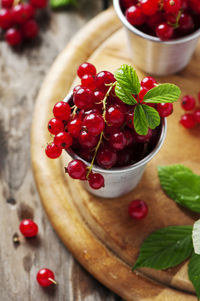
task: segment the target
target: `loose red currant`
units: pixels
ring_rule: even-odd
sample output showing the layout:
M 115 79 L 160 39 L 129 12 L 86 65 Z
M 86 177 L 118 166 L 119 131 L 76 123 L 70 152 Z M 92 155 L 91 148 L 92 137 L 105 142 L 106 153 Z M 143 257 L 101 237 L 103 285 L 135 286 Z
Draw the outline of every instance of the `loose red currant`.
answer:
M 45 8 L 47 6 L 48 0 L 30 0 L 30 4 L 36 8 Z
M 86 74 L 82 76 L 81 81 L 82 86 L 86 87 L 92 90 L 93 91 L 94 91 L 96 87 L 95 78 L 94 76 L 89 74 Z
M 182 99 L 181 101 L 181 105 L 184 110 L 189 111 L 194 109 L 196 104 L 195 98 L 193 96 L 189 95 L 185 95 Z
M 48 125 L 48 129 L 51 134 L 55 135 L 59 133 L 64 131 L 64 125 L 62 121 L 58 119 L 54 118 L 53 118 L 49 121 Z
M 57 147 L 53 142 L 49 144 L 48 144 L 45 150 L 47 157 L 52 158 L 50 159 L 55 159 L 59 157 L 60 156 L 62 152 L 62 148 Z
M 181 7 L 181 0 L 164 0 L 164 10 L 168 13 L 175 13 L 179 11 Z
M 139 135 L 138 133 L 134 132 L 134 138 L 136 142 L 140 143 L 144 143 L 149 141 L 152 136 L 152 130 L 150 129 L 148 129 L 148 131 L 147 135 Z
M 53 284 L 56 284 L 54 273 L 50 270 L 46 268 L 43 268 L 39 270 L 36 277 L 38 283 L 43 287 L 47 287 Z
M 34 39 L 38 34 L 39 30 L 38 25 L 35 20 L 28 20 L 22 27 L 22 32 L 24 37 L 28 39 Z
M 83 125 L 87 130 L 87 131 L 90 135 L 97 136 L 104 130 L 105 124 L 103 117 L 99 114 L 97 113 L 91 113 L 87 115 L 86 116 L 83 121 Z
M 102 71 L 100 72 L 96 75 L 96 81 L 95 79 L 96 85 L 96 87 L 100 90 L 104 92 L 108 90 L 109 87 L 105 85 L 113 83 L 116 81 L 113 74 L 110 72 L 106 71 Z
M 137 6 L 134 5 L 130 7 L 126 10 L 125 15 L 129 23 L 133 25 L 133 26 L 137 25 L 141 25 L 144 24 L 145 20 L 145 15 L 143 13 L 141 8 Z
M 14 0 L 1 0 L 2 8 L 11 8 L 13 4 Z
M 82 126 L 82 120 L 79 118 L 76 117 L 70 121 L 67 125 L 67 129 L 70 134 L 74 137 L 78 137 L 80 133 Z
M 75 159 L 77 160 L 73 160 L 70 162 L 69 163 L 66 170 L 68 172 L 69 176 L 73 178 L 73 179 L 77 179 L 84 180 L 86 179 L 86 165 L 81 160 Z
M 194 116 L 197 123 L 200 123 L 200 109 L 198 109 L 194 112 Z
M 4 9 L 0 9 L 0 28 L 4 29 L 8 29 L 12 24 L 13 23 L 12 20 L 12 16 L 10 10 L 5 8 L 6 9 L 2 8 Z
M 91 109 L 93 107 L 94 103 L 94 99 L 93 94 L 91 90 L 85 87 L 82 87 L 76 91 L 73 96 L 73 100 L 75 105 L 80 109 L 85 109 L 83 110 Z
M 152 77 L 145 77 L 141 82 L 141 86 L 147 89 L 148 90 L 152 89 L 153 88 L 157 85 L 157 81 Z
M 89 176 L 89 184 L 91 188 L 95 189 L 99 189 L 103 187 L 104 187 L 104 178 L 101 174 L 97 173 L 93 173 L 91 172 Z
M 157 110 L 160 116 L 160 117 L 164 118 L 162 117 L 167 117 L 172 114 L 173 110 L 173 104 L 171 103 L 158 103 L 157 106 Z
M 188 113 L 183 115 L 182 116 L 180 122 L 182 126 L 189 129 L 190 128 L 194 128 L 196 124 L 196 120 L 195 119 L 194 114 Z
M 37 235 L 38 231 L 38 227 L 36 223 L 30 219 L 25 219 L 21 221 L 19 228 L 22 234 L 26 237 L 33 237 Z
M 90 149 L 94 148 L 97 144 L 99 140 L 99 137 L 97 136 L 93 136 L 89 134 L 86 130 L 82 130 L 80 134 L 78 140 L 79 138 L 79 143 L 80 143 L 82 147 L 86 148 L 90 148 Z
M 161 23 L 161 24 L 157 26 L 156 30 L 156 34 L 160 39 L 164 41 L 167 40 L 171 39 L 173 35 L 174 31 L 173 27 L 169 25 L 166 23 Z
M 77 76 L 78 74 L 79 78 L 81 78 L 85 75 L 90 75 L 95 76 L 96 74 L 96 69 L 94 65 L 90 63 L 86 62 L 82 64 L 81 64 L 78 69 L 77 72 Z
M 126 137 L 123 132 L 119 131 L 111 135 L 109 141 L 109 145 L 116 150 L 119 150 L 117 151 L 124 149 L 127 144 L 127 142 Z
M 140 2 L 140 6 L 144 15 L 151 16 L 155 14 L 157 12 L 158 8 L 158 0 L 141 0 Z
M 71 113 L 71 109 L 68 103 L 67 103 L 63 101 L 61 101 L 57 102 L 54 106 L 53 111 L 54 116 L 58 119 L 68 121 Z
M 69 149 L 67 148 L 71 147 L 72 143 L 72 138 L 70 134 L 70 133 L 65 132 L 61 132 L 57 134 L 54 138 L 54 143 L 57 147 L 65 149 Z
M 8 44 L 12 46 L 16 46 L 20 44 L 22 41 L 22 35 L 20 30 L 15 28 L 11 28 L 7 30 L 5 34 L 5 39 Z
M 104 147 L 98 151 L 97 158 L 98 165 L 106 169 L 109 169 L 116 164 L 117 159 L 117 155 L 116 152 L 106 147 Z
M 147 204 L 143 201 L 138 199 L 133 201 L 129 204 L 128 211 L 131 218 L 139 220 L 145 218 L 147 216 L 148 212 L 148 208 Z
M 109 125 L 117 127 L 119 127 L 123 124 L 125 117 L 124 113 L 122 112 L 118 106 L 119 105 L 113 105 L 109 107 L 106 111 L 106 120 L 108 124 Z

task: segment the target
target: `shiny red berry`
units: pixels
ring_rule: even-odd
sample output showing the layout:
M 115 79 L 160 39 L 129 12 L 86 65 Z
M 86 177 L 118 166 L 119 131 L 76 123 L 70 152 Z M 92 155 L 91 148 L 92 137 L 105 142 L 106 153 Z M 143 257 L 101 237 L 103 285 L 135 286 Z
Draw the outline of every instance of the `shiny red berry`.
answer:
M 186 95 L 182 98 L 181 103 L 181 105 L 184 110 L 189 111 L 194 109 L 196 104 L 196 101 L 194 97 L 190 95 Z
M 95 81 L 97 89 L 101 91 L 107 91 L 109 87 L 105 85 L 113 83 L 116 81 L 113 74 L 111 72 L 107 71 L 102 71 L 100 72 L 96 75 L 96 77 Z
M 97 158 L 98 165 L 103 168 L 108 169 L 109 169 L 116 164 L 117 159 L 117 155 L 116 152 L 106 147 L 104 147 L 98 151 Z
M 61 101 L 57 102 L 54 106 L 53 111 L 54 116 L 58 119 L 68 121 L 69 118 L 71 113 L 71 109 L 68 103 L 67 103 L 63 101 Z
M 54 118 L 53 118 L 49 121 L 48 125 L 48 129 L 51 134 L 55 135 L 59 133 L 64 131 L 64 125 L 62 121 L 58 119 Z
M 83 127 L 85 127 L 87 131 L 90 135 L 97 136 L 104 130 L 105 124 L 103 117 L 100 114 L 96 113 L 89 113 L 91 114 L 87 114 L 83 121 Z
M 158 11 L 159 12 L 157 12 L 153 15 L 148 17 L 146 21 L 146 22 L 148 26 L 149 27 L 154 30 L 155 30 L 156 27 L 163 22 L 163 13 Z
M 25 23 L 29 18 L 29 15 L 26 10 L 24 4 L 19 4 L 15 5 L 12 9 L 12 16 L 14 23 L 21 24 Z
M 22 234 L 26 237 L 33 237 L 37 235 L 38 231 L 38 227 L 36 223 L 30 219 L 25 219 L 21 221 L 19 228 Z
M 193 19 L 191 15 L 187 13 L 182 13 L 180 16 L 178 23 L 179 25 L 179 30 L 184 33 L 189 33 L 194 27 L 195 26 L 194 23 Z
M 169 25 L 166 23 L 161 23 L 161 24 L 157 26 L 156 30 L 156 34 L 161 40 L 166 41 L 171 39 L 173 35 L 174 31 L 173 27 Z
M 140 6 L 142 10 L 142 12 L 144 15 L 151 16 L 155 14 L 157 12 L 158 8 L 158 0 L 141 0 L 140 2 Z
M 97 144 L 99 140 L 99 137 L 97 136 L 93 136 L 89 134 L 86 130 L 82 130 L 78 138 L 79 142 L 82 147 L 91 149 L 95 147 Z
M 33 39 L 38 35 L 39 29 L 38 25 L 35 20 L 28 20 L 22 27 L 22 32 L 24 37 L 28 39 Z
M 85 75 L 83 75 L 81 79 L 81 85 L 90 89 L 93 91 L 94 91 L 96 87 L 95 78 L 93 75 L 87 74 Z
M 152 89 L 153 88 L 157 85 L 157 81 L 152 77 L 145 77 L 141 82 L 141 86 L 147 89 L 148 90 Z
M 13 6 L 14 0 L 1 0 L 2 8 L 11 8 Z
M 73 160 L 68 164 L 67 169 L 66 169 L 70 177 L 72 177 L 74 179 L 79 179 L 81 180 L 86 179 L 86 165 L 81 160 L 75 159 L 77 160 Z
M 47 287 L 53 284 L 53 283 L 56 284 L 55 279 L 54 273 L 50 270 L 46 268 L 43 268 L 39 270 L 36 277 L 38 283 L 43 287 Z
M 82 126 L 82 120 L 80 118 L 76 118 L 76 117 L 70 121 L 67 125 L 67 129 L 68 131 L 72 136 L 77 138 L 79 136 Z
M 47 6 L 48 2 L 48 0 L 30 0 L 30 4 L 36 8 L 40 8 L 38 9 L 42 8 L 45 8 Z
M 54 138 L 54 143 L 57 147 L 65 149 L 69 149 L 67 148 L 71 147 L 72 143 L 72 138 L 70 134 L 71 133 L 65 132 L 61 132 L 57 134 Z
M 126 131 L 125 129 L 124 134 L 126 138 L 126 146 L 129 146 L 133 144 L 134 140 L 134 136 L 133 131 L 127 130 Z
M 145 218 L 147 216 L 148 212 L 148 207 L 146 203 L 142 200 L 140 200 L 138 199 L 133 201 L 129 204 L 128 211 L 131 218 L 139 220 Z
M 7 43 L 11 46 L 16 46 L 20 44 L 21 44 L 22 40 L 22 35 L 20 30 L 16 28 L 11 28 L 7 30 L 5 34 L 5 39 Z
M 79 78 L 81 78 L 85 75 L 90 75 L 95 76 L 96 74 L 96 69 L 94 65 L 88 62 L 84 62 L 86 63 L 81 64 L 78 69 L 77 72 L 77 76 L 78 74 Z
M 165 118 L 163 117 L 167 117 L 172 114 L 173 110 L 173 104 L 171 103 L 158 103 L 157 106 L 157 110 L 160 116 L 160 117 Z
M 122 8 L 126 10 L 128 8 L 133 5 L 137 4 L 137 0 L 122 0 L 121 2 Z
M 144 87 L 141 87 L 141 89 L 138 96 L 139 96 L 139 102 L 142 102 L 145 95 L 145 94 L 150 90 Z
M 186 128 L 191 129 L 189 128 L 194 128 L 196 124 L 196 121 L 194 115 L 195 114 L 187 113 L 183 115 L 182 116 L 180 122 L 181 125 Z
M 55 159 L 59 157 L 60 156 L 62 152 L 62 148 L 58 147 L 52 142 L 53 143 L 48 144 L 45 150 L 47 157 L 52 158 L 50 159 Z
M 199 123 L 200 123 L 200 109 L 197 109 L 194 113 L 194 117 L 196 122 Z
M 118 151 L 124 149 L 126 147 L 127 143 L 126 137 L 124 133 L 120 131 L 117 132 L 111 135 L 109 141 L 109 145 L 113 148 Z
M 6 9 L 2 8 L 4 9 L 0 9 L 0 28 L 5 29 L 7 29 L 11 27 L 13 23 L 12 18 L 12 16 L 10 10 L 5 8 Z
M 149 141 L 152 136 L 152 130 L 150 129 L 148 129 L 148 131 L 147 135 L 139 135 L 138 133 L 134 132 L 134 138 L 136 142 L 140 143 L 144 143 Z
M 119 105 L 113 105 L 109 107 L 108 108 L 106 111 L 106 120 L 108 125 L 112 126 L 119 127 L 123 124 L 125 117 L 124 113 L 122 112 L 118 106 Z
M 76 91 L 73 96 L 73 100 L 75 105 L 80 109 L 82 109 L 87 110 L 92 108 L 94 104 L 93 92 L 89 89 L 86 87 L 82 87 Z
M 176 13 L 180 10 L 181 6 L 181 0 L 164 0 L 164 10 L 168 13 Z
M 89 184 L 91 188 L 95 189 L 99 189 L 103 187 L 104 187 L 104 178 L 101 174 L 97 173 L 93 173 L 91 172 L 89 176 Z
M 129 23 L 133 25 L 134 26 L 140 25 L 144 24 L 145 20 L 145 16 L 142 11 L 141 7 L 133 5 L 133 6 L 130 7 L 126 10 L 125 15 Z

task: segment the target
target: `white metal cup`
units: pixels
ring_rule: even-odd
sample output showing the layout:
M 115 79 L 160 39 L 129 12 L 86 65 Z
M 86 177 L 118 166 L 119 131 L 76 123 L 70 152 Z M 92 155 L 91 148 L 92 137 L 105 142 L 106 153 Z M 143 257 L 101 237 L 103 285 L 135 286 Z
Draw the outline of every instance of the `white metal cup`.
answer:
M 181 70 L 186 67 L 189 62 L 197 44 L 200 33 L 200 29 L 191 34 L 184 37 L 168 41 L 162 41 L 158 38 L 147 34 L 139 30 L 128 22 L 120 7 L 120 0 L 113 0 L 113 3 L 115 10 L 127 33 L 130 56 L 134 64 L 140 68 L 144 71 L 153 75 L 161 76 L 173 74 Z
M 93 189 L 88 185 L 88 181 L 82 181 L 83 187 L 94 195 L 105 198 L 112 198 L 119 197 L 129 192 L 135 188 L 139 182 L 143 174 L 146 165 L 158 152 L 163 144 L 166 136 L 167 128 L 167 124 L 166 119 L 162 119 L 162 126 L 160 136 L 158 141 L 153 150 L 144 158 L 138 162 L 134 164 L 124 167 L 108 169 L 103 169 L 98 166 L 94 165 L 92 169 L 94 173 L 100 173 L 104 178 L 105 182 L 105 186 L 98 190 Z M 67 152 L 72 159 L 80 159 L 89 167 L 90 163 L 84 160 L 77 155 L 70 149 Z M 64 101 L 69 102 L 72 96 L 70 92 L 64 100 Z

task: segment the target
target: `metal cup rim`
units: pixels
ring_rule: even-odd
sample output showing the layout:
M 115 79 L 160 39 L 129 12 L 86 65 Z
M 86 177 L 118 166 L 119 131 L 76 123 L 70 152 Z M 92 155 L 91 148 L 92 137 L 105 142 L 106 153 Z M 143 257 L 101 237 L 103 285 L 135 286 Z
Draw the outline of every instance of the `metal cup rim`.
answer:
M 196 30 L 195 32 L 184 37 L 168 41 L 162 41 L 158 38 L 147 34 L 139 30 L 128 22 L 126 18 L 121 9 L 120 4 L 120 0 L 113 0 L 113 5 L 115 9 L 116 13 L 123 24 L 123 25 L 133 33 L 143 38 L 152 42 L 165 44 L 167 45 L 182 44 L 190 41 L 199 37 L 200 35 L 200 29 Z

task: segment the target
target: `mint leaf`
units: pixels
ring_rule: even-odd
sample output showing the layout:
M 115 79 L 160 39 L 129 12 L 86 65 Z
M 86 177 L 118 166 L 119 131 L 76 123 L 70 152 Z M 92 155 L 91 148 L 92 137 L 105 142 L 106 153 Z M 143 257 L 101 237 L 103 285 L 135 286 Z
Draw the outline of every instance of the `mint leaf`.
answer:
M 172 103 L 178 100 L 179 97 L 181 93 L 181 91 L 176 85 L 172 84 L 161 84 L 152 89 L 147 92 L 144 97 L 143 102 L 148 103 Z
M 194 249 L 195 254 L 196 254 L 200 255 L 200 220 L 199 220 L 195 222 L 193 226 L 192 237 Z
M 135 70 L 130 66 L 126 64 L 124 64 L 115 72 L 114 76 L 120 86 L 130 94 L 139 94 L 140 90 L 140 84 L 139 79 Z
M 138 258 L 133 268 L 134 269 L 141 267 L 147 267 L 157 269 L 165 269 L 176 266 L 182 262 L 190 256 L 193 249 L 192 240 L 192 226 L 170 226 L 165 228 L 158 230 L 149 235 L 144 241 L 140 249 L 140 253 Z
M 134 127 L 136 132 L 140 135 L 147 135 L 148 131 L 148 124 L 147 120 L 146 115 L 142 106 L 141 105 L 137 105 L 135 108 L 134 113 Z
M 196 293 L 198 297 L 199 300 L 200 298 L 200 255 L 195 254 L 193 253 L 191 258 L 189 262 L 188 269 L 188 274 L 189 278 L 193 285 L 196 291 Z
M 159 127 L 160 121 L 160 117 L 158 111 L 151 107 L 147 105 L 144 105 L 143 103 L 142 107 L 144 111 L 147 121 L 148 127 L 152 129 L 155 129 L 158 125 Z
M 50 0 L 50 4 L 51 8 L 55 9 L 62 8 L 71 4 L 72 4 L 72 5 L 77 3 L 77 0 Z
M 131 105 L 137 104 L 137 103 L 136 99 L 131 95 L 133 94 L 130 94 L 128 90 L 127 90 L 122 86 L 118 83 L 117 83 L 115 87 L 115 92 L 117 96 L 118 97 L 125 103 Z
M 169 166 L 158 167 L 158 173 L 160 180 L 161 185 L 166 194 L 176 202 L 181 205 L 195 212 L 200 212 L 200 177 L 192 172 L 187 168 L 181 165 L 175 165 L 170 168 Z

